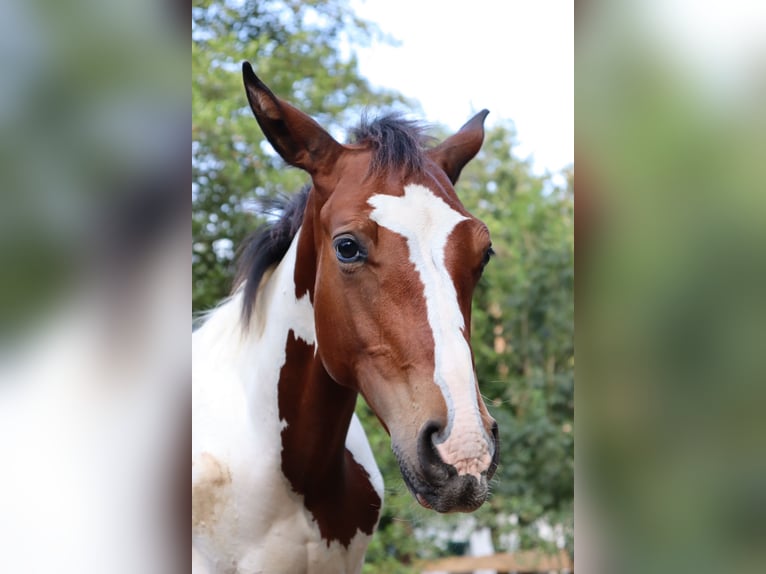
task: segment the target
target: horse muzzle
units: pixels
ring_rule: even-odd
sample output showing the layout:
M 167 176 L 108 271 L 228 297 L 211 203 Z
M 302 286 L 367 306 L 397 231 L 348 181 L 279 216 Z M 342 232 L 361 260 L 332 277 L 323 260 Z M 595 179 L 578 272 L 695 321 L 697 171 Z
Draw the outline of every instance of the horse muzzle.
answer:
M 471 512 L 479 508 L 487 499 L 489 492 L 489 482 L 497 467 L 499 453 L 497 424 L 493 422 L 490 450 L 492 454 L 491 463 L 483 470 L 478 470 L 479 464 L 472 464 L 468 460 L 464 466 L 477 468 L 475 473 L 458 472 L 455 466 L 444 462 L 434 444 L 434 437 L 439 433 L 439 424 L 429 420 L 419 432 L 417 440 L 417 461 L 402 455 L 396 447 L 394 448 L 405 483 L 415 499 L 423 506 L 441 513 L 458 512 Z

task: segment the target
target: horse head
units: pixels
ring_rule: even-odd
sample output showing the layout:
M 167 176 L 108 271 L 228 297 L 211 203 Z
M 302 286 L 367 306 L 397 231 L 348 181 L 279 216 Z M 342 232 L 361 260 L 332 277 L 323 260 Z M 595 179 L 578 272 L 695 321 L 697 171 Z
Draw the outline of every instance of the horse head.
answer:
M 481 148 L 486 111 L 482 111 L 442 143 L 426 149 L 419 131 L 412 123 L 391 117 L 359 129 L 355 143 L 342 145 L 310 117 L 272 93 L 245 62 L 242 70 L 249 104 L 268 141 L 285 161 L 308 172 L 312 181 L 301 229 L 295 273 L 296 298 L 309 294 L 313 309 L 316 335 L 315 352 L 327 374 L 336 384 L 361 394 L 389 433 L 406 484 L 420 505 L 442 512 L 475 510 L 487 499 L 489 482 L 497 465 L 498 449 L 497 426 L 487 410 L 479 390 L 470 341 L 472 293 L 492 252 L 488 228 L 464 208 L 453 187 L 463 167 Z

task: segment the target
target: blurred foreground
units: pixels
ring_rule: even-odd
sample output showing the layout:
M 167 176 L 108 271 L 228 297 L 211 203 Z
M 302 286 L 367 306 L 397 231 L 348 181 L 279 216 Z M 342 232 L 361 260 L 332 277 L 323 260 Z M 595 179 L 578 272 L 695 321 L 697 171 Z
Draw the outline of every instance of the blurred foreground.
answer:
M 0 134 L 0 264 L 3 270 L 0 291 L 0 517 L 0 572 L 129 573 L 187 570 L 189 403 L 189 242 L 188 9 L 162 2 L 57 2 L 9 0 L 0 7 Z

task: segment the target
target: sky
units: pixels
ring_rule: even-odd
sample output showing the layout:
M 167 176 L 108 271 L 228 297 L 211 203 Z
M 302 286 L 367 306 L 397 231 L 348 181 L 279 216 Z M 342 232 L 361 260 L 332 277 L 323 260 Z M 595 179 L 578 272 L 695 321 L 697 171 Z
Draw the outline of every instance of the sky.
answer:
M 456 130 L 476 112 L 484 108 L 490 109 L 487 126 L 501 119 L 514 121 L 519 143 L 516 153 L 519 157 L 532 159 L 535 172 L 557 171 L 574 162 L 574 29 L 573 2 L 566 0 L 472 0 L 457 2 L 430 0 L 352 0 L 351 4 L 358 15 L 377 24 L 383 32 L 400 41 L 396 47 L 378 43 L 370 48 L 358 48 L 360 72 L 374 85 L 393 89 L 422 103 L 424 121 L 440 123 Z

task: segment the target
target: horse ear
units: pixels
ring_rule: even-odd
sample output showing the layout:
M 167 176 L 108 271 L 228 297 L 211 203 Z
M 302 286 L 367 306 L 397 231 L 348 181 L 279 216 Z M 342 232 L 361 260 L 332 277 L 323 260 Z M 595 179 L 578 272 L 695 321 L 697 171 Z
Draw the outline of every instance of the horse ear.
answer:
M 483 123 L 489 111 L 485 109 L 477 114 L 461 127 L 459 131 L 445 140 L 440 144 L 428 151 L 429 157 L 443 169 L 453 184 L 456 182 L 463 168 L 478 152 L 483 142 L 484 134 Z
M 257 121 L 267 139 L 278 153 L 287 163 L 305 170 L 313 175 L 331 170 L 343 148 L 334 138 L 309 116 L 275 95 L 271 91 L 255 74 L 249 62 L 245 61 L 242 66 L 243 78 L 248 101 Z

